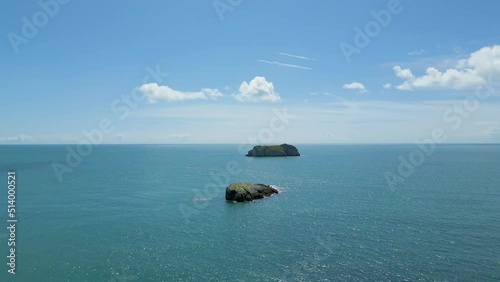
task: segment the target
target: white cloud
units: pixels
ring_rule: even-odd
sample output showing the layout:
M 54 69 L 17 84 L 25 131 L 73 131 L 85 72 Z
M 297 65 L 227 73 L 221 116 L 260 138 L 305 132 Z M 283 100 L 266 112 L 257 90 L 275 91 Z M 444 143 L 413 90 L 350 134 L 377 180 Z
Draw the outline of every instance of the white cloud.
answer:
M 183 140 L 188 139 L 191 137 L 191 134 L 181 133 L 177 133 L 179 134 L 172 134 L 167 137 L 170 139 L 179 139 Z
M 319 92 L 312 92 L 308 94 L 311 96 L 315 96 L 319 95 L 326 96 L 333 96 L 333 94 L 329 92 L 317 93 Z
M 315 61 L 315 59 L 313 58 L 306 57 L 304 56 L 296 55 L 288 53 L 281 52 L 277 54 L 281 55 L 286 56 L 298 59 L 304 60 L 308 60 Z
M 33 139 L 32 137 L 24 134 L 23 134 L 16 136 L 6 137 L 0 138 L 0 143 L 22 143 L 30 141 L 34 140 Z
M 489 137 L 493 139 L 497 139 L 500 138 L 500 129 L 498 128 L 491 128 L 487 130 L 486 133 Z
M 265 77 L 256 76 L 248 84 L 245 80 L 240 86 L 238 94 L 234 95 L 234 98 L 239 101 L 251 101 L 256 102 L 261 101 L 276 102 L 281 100 L 279 94 L 274 90 L 274 86 L 272 82 L 268 82 Z
M 391 83 L 387 83 L 383 85 L 384 90 L 385 89 L 389 89 L 392 88 L 392 84 Z
M 312 68 L 296 65 L 283 63 L 275 61 L 258 60 L 259 62 L 268 64 L 282 66 L 290 68 L 295 68 L 308 70 L 312 70 Z
M 414 79 L 415 77 L 410 69 L 403 69 L 399 66 L 395 66 L 393 69 L 397 77 L 404 79 Z
M 343 85 L 343 89 L 359 90 L 362 93 L 367 92 L 366 88 L 365 87 L 362 83 L 357 82 L 353 82 L 353 83 Z
M 404 80 L 404 82 L 395 88 L 402 90 L 427 89 L 453 89 L 457 90 L 470 89 L 487 83 L 493 77 L 498 77 L 500 74 L 500 45 L 496 45 L 491 47 L 485 47 L 475 52 L 470 54 L 467 58 L 459 60 L 454 68 L 450 68 L 444 71 L 441 71 L 434 67 L 427 67 L 426 74 L 418 77 L 413 74 L 412 70 L 408 69 L 402 69 L 399 65 L 393 68 L 396 76 Z
M 287 113 L 296 116 L 290 121 L 286 130 L 279 134 L 273 142 L 322 143 L 338 142 L 324 136 L 326 132 L 346 140 L 338 140 L 339 143 L 412 143 L 426 139 L 434 128 L 442 128 L 449 137 L 446 142 L 459 143 L 492 142 L 491 136 L 495 136 L 495 131 L 487 129 L 498 128 L 498 114 L 500 103 L 489 101 L 482 101 L 480 110 L 476 111 L 457 131 L 452 128 L 453 123 L 443 122 L 443 113 L 458 103 L 463 103 L 463 100 L 416 101 L 403 101 L 399 102 L 389 101 L 357 100 L 350 101 L 341 97 L 320 103 L 304 103 L 292 105 L 283 103 Z M 171 108 L 167 111 L 160 109 L 140 109 L 133 115 L 137 118 L 159 118 L 158 122 L 175 124 L 179 124 L 179 129 L 168 133 L 164 137 L 161 132 L 155 133 L 160 139 L 150 140 L 138 139 L 134 142 L 142 143 L 153 142 L 159 143 L 164 142 L 176 143 L 181 141 L 167 137 L 173 133 L 197 133 L 188 139 L 186 143 L 236 143 L 256 134 L 263 124 L 268 124 L 276 105 L 264 103 L 257 104 L 239 103 L 229 106 L 219 103 L 187 103 Z M 478 128 L 477 122 L 489 123 Z M 179 118 L 186 122 L 179 123 Z M 490 135 L 485 135 L 486 130 Z
M 217 89 L 203 88 L 201 92 L 207 96 L 208 97 L 215 100 L 219 97 L 225 96 Z
M 421 49 L 421 50 L 412 51 L 407 54 L 411 56 L 416 56 L 421 55 L 425 53 L 425 50 Z
M 207 98 L 214 99 L 214 100 L 224 95 L 220 91 L 216 89 L 204 88 L 200 91 L 196 92 L 187 92 L 175 90 L 166 85 L 162 86 L 155 83 L 144 84 L 139 87 L 139 91 L 141 91 L 148 99 L 151 103 L 155 103 L 159 100 L 165 100 L 171 102 L 189 100 L 209 99 Z

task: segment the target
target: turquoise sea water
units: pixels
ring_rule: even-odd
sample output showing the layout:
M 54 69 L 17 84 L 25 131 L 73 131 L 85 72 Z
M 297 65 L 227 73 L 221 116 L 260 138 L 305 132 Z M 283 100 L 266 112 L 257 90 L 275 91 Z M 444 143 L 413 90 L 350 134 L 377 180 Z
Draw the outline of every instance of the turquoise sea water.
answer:
M 0 228 L 0 249 L 4 258 L 0 281 L 418 281 L 500 281 L 500 145 L 442 145 L 393 191 L 389 189 L 384 175 L 388 170 L 397 173 L 400 155 L 406 157 L 416 149 L 416 145 L 298 145 L 302 156 L 297 158 L 245 158 L 234 145 L 98 145 L 71 173 L 65 173 L 60 183 L 51 166 L 54 161 L 65 162 L 66 146 L 0 146 L 0 172 L 5 184 L 0 195 L 0 224 L 7 226 L 7 170 L 15 169 L 17 177 L 17 263 L 15 276 L 8 274 L 6 228 Z M 270 198 L 246 204 L 227 203 L 224 199 L 225 184 L 236 180 L 276 185 L 283 192 Z

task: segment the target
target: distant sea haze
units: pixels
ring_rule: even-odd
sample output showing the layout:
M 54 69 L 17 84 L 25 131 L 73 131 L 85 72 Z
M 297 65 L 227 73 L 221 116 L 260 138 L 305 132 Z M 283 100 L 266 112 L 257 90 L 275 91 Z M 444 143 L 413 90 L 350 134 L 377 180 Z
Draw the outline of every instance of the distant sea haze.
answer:
M 0 146 L 0 163 L 5 181 L 9 170 L 16 171 L 18 266 L 14 280 L 5 267 L 0 274 L 1 281 L 499 281 L 500 277 L 500 145 L 440 145 L 410 174 L 391 188 L 385 175 L 389 170 L 398 176 L 399 156 L 409 156 L 415 145 L 296 145 L 302 156 L 290 158 L 250 158 L 241 153 L 237 145 L 96 145 L 90 154 L 60 183 L 51 166 L 54 161 L 64 162 L 67 145 Z M 250 203 L 229 203 L 225 201 L 225 188 L 232 182 L 265 183 L 278 188 L 281 193 Z M 7 254 L 7 228 L 0 230 L 0 249 Z M 240 168 L 215 182 L 214 177 L 227 171 L 228 164 Z M 0 210 L 7 211 L 7 189 L 4 189 Z

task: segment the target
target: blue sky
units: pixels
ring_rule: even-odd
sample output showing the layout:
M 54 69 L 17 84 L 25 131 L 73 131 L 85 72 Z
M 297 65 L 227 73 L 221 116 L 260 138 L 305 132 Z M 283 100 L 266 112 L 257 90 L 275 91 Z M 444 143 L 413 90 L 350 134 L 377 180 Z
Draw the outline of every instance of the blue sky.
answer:
M 276 112 L 285 109 L 293 117 L 279 130 L 272 129 L 272 137 L 261 138 L 256 142 L 337 143 L 411 143 L 427 139 L 437 127 L 447 132 L 446 142 L 468 142 L 491 143 L 500 141 L 500 83 L 500 34 L 497 30 L 499 1 L 484 1 L 479 5 L 472 1 L 419 1 L 402 0 L 366 1 L 265 1 L 261 0 L 151 1 L 94 1 L 42 0 L 38 1 L 5 1 L 1 2 L 0 92 L 1 97 L 0 143 L 76 143 L 86 138 L 84 132 L 96 132 L 103 119 L 112 121 L 112 129 L 102 133 L 104 143 L 240 143 L 269 131 L 269 124 Z M 132 94 L 142 99 L 128 103 L 122 101 Z M 348 56 L 346 50 L 357 50 Z M 483 96 L 476 95 L 482 88 Z

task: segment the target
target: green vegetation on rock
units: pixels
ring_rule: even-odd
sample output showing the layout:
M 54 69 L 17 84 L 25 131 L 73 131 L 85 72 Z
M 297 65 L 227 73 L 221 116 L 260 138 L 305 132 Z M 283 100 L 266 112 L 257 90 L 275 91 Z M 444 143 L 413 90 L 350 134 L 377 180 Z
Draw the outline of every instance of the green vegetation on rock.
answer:
M 261 184 L 239 183 L 234 183 L 226 188 L 226 193 L 225 197 L 227 201 L 244 202 L 252 201 L 256 199 L 261 199 L 265 197 L 271 196 L 273 194 L 278 193 L 278 190 L 268 185 Z
M 270 145 L 266 146 L 260 145 L 256 146 L 251 150 L 250 150 L 246 156 L 253 157 L 275 157 L 296 156 L 300 156 L 300 155 L 296 147 L 291 145 L 285 144 L 281 144 L 283 145 Z
M 243 183 L 239 182 L 241 183 L 235 183 L 230 186 L 233 190 L 240 192 L 249 191 L 249 190 L 252 185 L 252 184 L 247 183 Z

